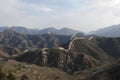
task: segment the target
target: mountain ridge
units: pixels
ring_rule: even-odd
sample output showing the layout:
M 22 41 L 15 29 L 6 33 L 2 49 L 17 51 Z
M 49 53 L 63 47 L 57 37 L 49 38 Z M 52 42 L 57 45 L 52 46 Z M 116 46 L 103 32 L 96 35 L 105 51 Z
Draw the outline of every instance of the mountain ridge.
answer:
M 116 25 L 114 25 L 103 28 L 99 29 L 95 31 L 93 31 L 87 34 L 92 35 L 94 35 L 104 37 L 120 37 L 120 24 Z
M 68 28 L 65 28 L 57 29 L 53 27 L 51 27 L 40 29 L 30 29 L 25 27 L 19 26 L 12 26 L 10 27 L 0 27 L 0 32 L 1 32 L 7 29 L 13 30 L 17 32 L 19 32 L 25 34 L 31 34 L 36 35 L 37 34 L 41 34 L 50 33 L 48 32 L 60 35 L 72 35 L 76 33 L 83 33 L 83 32 L 76 30 Z

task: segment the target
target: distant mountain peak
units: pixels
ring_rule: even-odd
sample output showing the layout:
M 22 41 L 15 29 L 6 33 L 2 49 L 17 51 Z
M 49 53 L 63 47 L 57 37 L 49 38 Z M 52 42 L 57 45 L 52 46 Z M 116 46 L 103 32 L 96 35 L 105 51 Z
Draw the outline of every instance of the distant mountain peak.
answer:
M 78 31 L 70 28 L 65 27 L 60 29 L 61 30 L 71 30 Z
M 93 35 L 107 37 L 120 37 L 120 24 L 116 25 L 114 25 L 103 28 L 97 30 L 89 33 L 91 35 L 92 34 Z
M 59 30 L 66 29 L 71 29 L 69 28 L 64 27 Z
M 41 30 L 47 30 L 49 31 L 54 30 L 58 30 L 56 28 L 52 27 L 47 27 L 49 28 L 45 28 Z
M 44 28 L 47 29 L 57 29 L 54 27 L 47 27 L 49 28 Z
M 26 27 L 20 26 L 11 26 L 11 28 L 24 28 Z
M 17 33 L 17 32 L 11 29 L 6 29 L 1 33 Z
M 72 35 L 76 33 L 82 33 L 79 31 L 68 28 L 65 27 L 61 29 L 57 29 L 54 27 L 50 27 L 46 28 L 39 30 L 41 29 L 30 29 L 20 26 L 13 26 L 11 27 L 0 27 L 0 32 L 2 32 L 7 29 L 10 29 L 20 33 L 27 34 L 34 34 L 32 35 L 37 34 L 42 34 L 51 33 L 61 35 Z

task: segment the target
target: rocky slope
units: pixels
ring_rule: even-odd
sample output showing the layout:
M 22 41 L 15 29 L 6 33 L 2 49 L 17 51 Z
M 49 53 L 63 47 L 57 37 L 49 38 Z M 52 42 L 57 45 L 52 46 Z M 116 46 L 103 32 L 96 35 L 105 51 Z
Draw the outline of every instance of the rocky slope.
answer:
M 97 45 L 103 50 L 105 51 L 103 52 L 105 52 L 109 55 L 113 57 L 118 58 L 120 57 L 120 38 L 97 38 L 96 41 L 97 41 Z
M 68 48 L 69 49 L 65 49 L 61 47 L 55 48 L 47 48 L 39 49 L 29 50 L 23 54 L 16 57 L 15 60 L 23 62 L 26 62 L 32 64 L 36 64 L 40 66 L 44 66 L 55 67 L 60 69 L 69 73 L 73 73 L 77 71 L 88 70 L 89 70 L 105 65 L 114 63 L 115 59 L 103 50 L 99 46 L 96 39 L 90 40 L 87 38 L 75 38 L 69 43 Z
M 0 33 L 0 44 L 3 45 L 10 46 L 11 47 L 15 47 L 16 49 L 16 47 L 20 48 L 24 48 L 33 47 L 31 42 L 28 40 L 27 41 L 27 37 L 24 35 L 20 33 L 18 33 L 12 30 L 6 30 Z
M 97 71 L 92 72 L 91 76 L 90 74 L 89 77 L 86 79 L 84 80 L 120 80 L 120 64 L 113 64 L 115 65 L 108 66 L 104 68 L 96 70 Z
M 63 44 L 69 41 L 69 40 L 71 36 L 59 35 L 57 35 L 50 33 L 45 34 L 41 35 L 32 35 L 28 34 L 30 35 L 25 35 L 21 33 L 15 32 L 17 31 L 10 30 L 6 30 L 0 33 L 0 45 L 4 45 L 16 48 L 31 48 L 36 47 L 34 48 L 39 47 L 39 48 L 50 47 L 58 47 L 58 46 Z
M 9 72 L 9 70 L 15 75 L 18 80 L 21 75 L 16 75 L 19 73 L 23 75 L 24 74 L 29 74 L 31 75 L 26 75 L 31 79 L 29 80 L 33 80 L 37 77 L 38 79 L 40 75 L 41 76 L 41 80 L 57 80 L 55 79 L 62 80 L 71 80 L 69 79 L 76 80 L 86 80 L 86 79 L 90 80 L 94 80 L 101 79 L 101 80 L 108 79 L 115 79 L 119 75 L 119 63 L 118 64 L 117 62 L 118 66 L 115 66 L 112 64 L 116 63 L 116 59 L 118 59 L 118 63 L 119 61 L 120 46 L 120 38 L 111 38 L 87 36 L 88 37 L 82 36 L 81 37 L 78 33 L 76 36 L 56 35 L 52 33 L 49 33 L 41 35 L 30 35 L 32 34 L 26 35 L 22 34 L 15 31 L 10 30 L 6 30 L 0 33 L 0 59 L 8 59 L 6 60 L 5 60 L 7 67 L 6 65 L 3 69 L 5 73 Z M 19 61 L 20 65 L 19 66 L 18 62 L 10 62 L 8 61 L 12 59 L 13 60 Z M 33 64 L 38 66 L 31 67 Z M 9 66 L 10 69 L 8 70 L 8 65 L 11 65 L 11 67 Z M 53 70 L 55 72 L 50 72 Z M 111 75 L 113 73 L 116 75 Z M 101 78 L 102 76 L 106 78 Z M 60 74 L 59 76 L 56 74 Z M 22 62 L 22 67 L 21 65 Z M 17 66 L 15 65 L 18 64 Z M 39 73 L 42 72 L 44 73 Z
M 105 50 L 103 50 L 97 45 L 95 40 L 94 39 L 90 40 L 86 38 L 74 38 L 70 43 L 68 48 L 72 51 L 75 52 L 83 53 L 87 55 L 91 56 L 95 59 L 103 63 L 110 62 L 112 58 L 112 57 L 108 55 L 108 54 L 103 51 Z
M 69 73 L 75 73 L 73 72 L 83 70 L 87 69 L 90 69 L 96 67 L 100 65 L 100 62 L 97 60 L 88 55 L 87 55 L 80 53 L 76 53 L 63 49 L 46 49 L 40 50 L 42 49 L 37 49 L 35 50 L 30 50 L 23 54 L 16 57 L 15 60 L 23 62 L 27 62 L 29 64 L 35 64 L 40 66 L 44 66 L 53 67 L 57 68 Z

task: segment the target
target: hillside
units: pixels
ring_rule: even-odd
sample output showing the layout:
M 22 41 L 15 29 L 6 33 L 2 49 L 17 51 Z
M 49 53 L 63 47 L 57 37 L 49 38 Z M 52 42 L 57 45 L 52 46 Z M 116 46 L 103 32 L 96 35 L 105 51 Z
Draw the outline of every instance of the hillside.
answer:
M 120 80 L 120 64 L 118 63 L 116 64 L 114 64 L 110 66 L 105 67 L 101 69 L 99 69 L 95 71 L 91 72 L 93 73 L 89 75 L 90 76 L 85 79 L 86 80 L 100 80 L 98 79 L 103 80 Z
M 116 69 L 119 70 L 119 68 L 117 67 L 112 67 L 116 62 L 117 60 L 119 63 L 120 51 L 120 38 L 107 38 L 103 37 L 87 36 L 81 35 L 81 33 L 76 34 L 72 36 L 64 35 L 57 35 L 52 33 L 48 33 L 40 35 L 33 35 L 31 34 L 27 35 L 11 30 L 6 30 L 0 33 L 0 61 L 1 61 L 5 62 L 5 66 L 1 69 L 5 72 L 6 76 L 10 71 L 14 75 L 17 80 L 19 80 L 23 74 L 27 75 L 30 79 L 31 80 L 35 80 L 35 79 L 40 77 L 42 75 L 41 80 L 56 80 L 59 76 L 59 80 L 84 80 L 88 79 L 94 80 L 98 74 L 95 74 L 102 70 L 103 74 L 101 72 L 99 76 L 105 76 L 103 75 L 105 72 L 105 75 L 110 75 L 108 68 L 109 69 L 113 69 L 116 73 Z M 57 75 L 57 74 L 61 74 L 62 76 Z M 19 74 L 19 75 L 16 74 L 20 73 Z M 9 69 L 8 67 L 9 64 Z M 43 73 L 40 72 L 42 71 Z M 96 75 L 91 75 L 94 74 Z M 108 77 L 111 78 L 113 77 Z M 0 63 L 1 66 L 1 62 Z
M 22 62 L 25 62 L 29 64 L 35 64 L 40 66 L 44 66 L 53 67 L 60 69 L 68 73 L 73 73 L 77 71 L 82 71 L 87 69 L 89 70 L 93 68 L 97 67 L 103 64 L 104 63 L 100 63 L 103 62 L 96 59 L 91 56 L 81 53 L 77 53 L 73 52 L 63 49 L 59 48 L 60 49 L 46 49 L 40 50 L 42 49 L 28 50 L 27 52 L 16 57 L 15 60 Z
M 97 45 L 103 50 L 105 51 L 103 52 L 105 52 L 109 55 L 113 57 L 118 58 L 120 57 L 120 38 L 97 38 L 96 41 L 97 41 Z
M 99 29 L 95 31 L 90 32 L 89 35 L 95 34 L 94 35 L 98 36 L 111 37 L 120 37 L 120 24 L 117 25 L 115 25 L 109 26 L 105 28 Z
M 4 73 L 4 74 L 8 75 L 7 74 L 11 73 L 15 79 L 16 80 L 21 80 L 21 78 L 23 75 L 27 76 L 27 80 L 57 80 L 55 79 L 62 80 L 72 80 L 72 77 L 70 76 L 66 73 L 60 70 L 53 68 L 45 67 L 41 67 L 34 65 L 30 65 L 23 63 L 17 62 L 13 60 L 10 60 L 6 62 L 2 62 L 4 63 L 4 67 L 3 65 L 2 70 Z M 1 73 L 0 75 L 1 77 Z
M 91 40 L 87 39 L 88 38 L 83 39 L 79 38 L 74 38 L 71 42 L 69 46 L 69 49 L 74 52 L 79 52 L 84 53 L 90 56 L 91 56 L 99 61 L 102 61 L 102 63 L 109 62 L 107 61 L 111 61 L 112 57 L 110 57 L 107 53 L 103 52 L 105 51 L 103 50 L 98 46 L 94 40 L 95 39 Z
M 28 48 L 30 45 L 32 48 L 32 45 L 30 41 L 26 39 L 28 38 L 24 35 L 20 33 L 18 33 L 12 30 L 6 30 L 0 33 L 0 44 L 2 45 L 6 45 L 12 47 L 26 48 Z
M 21 50 L 20 49 L 7 46 L 2 46 L 1 44 L 0 49 L 0 50 L 4 52 L 9 55 L 14 55 L 21 54 Z
M 0 45 L 4 45 L 16 48 L 24 48 L 22 49 L 31 48 L 36 48 L 40 47 L 38 48 L 51 47 L 58 47 L 60 45 L 64 44 L 69 41 L 71 36 L 60 35 L 56 35 L 51 33 L 52 34 L 47 33 L 42 35 L 32 35 L 28 34 L 30 35 L 25 35 L 21 33 L 15 32 L 17 31 L 10 30 L 6 30 L 0 33 Z
M 75 38 L 69 43 L 68 48 L 69 49 L 60 48 L 62 47 L 54 48 L 47 48 L 39 49 L 29 50 L 23 54 L 16 57 L 15 60 L 23 62 L 26 62 L 32 64 L 36 64 L 40 66 L 44 66 L 55 67 L 60 69 L 69 73 L 69 72 L 72 73 L 78 71 L 86 70 L 86 69 L 90 70 L 101 66 L 114 63 L 115 59 L 114 59 L 115 57 L 110 55 L 110 54 L 106 52 L 101 48 L 101 46 L 100 48 L 98 43 L 101 43 L 97 41 L 100 41 L 96 39 L 90 40 L 86 38 L 84 39 Z

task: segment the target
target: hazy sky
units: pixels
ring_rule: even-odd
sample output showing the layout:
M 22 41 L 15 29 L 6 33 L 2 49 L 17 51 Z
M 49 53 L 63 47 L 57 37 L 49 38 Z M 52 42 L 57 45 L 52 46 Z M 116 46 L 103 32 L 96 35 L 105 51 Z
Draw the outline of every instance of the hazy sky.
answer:
M 25 26 L 31 28 L 40 28 L 40 29 L 48 27 L 54 27 L 60 29 L 58 28 L 66 27 L 79 30 L 81 31 L 88 32 L 92 30 L 96 30 L 96 29 L 108 26 L 115 24 L 119 24 L 120 22 L 120 0 L 0 0 L 0 26 Z

